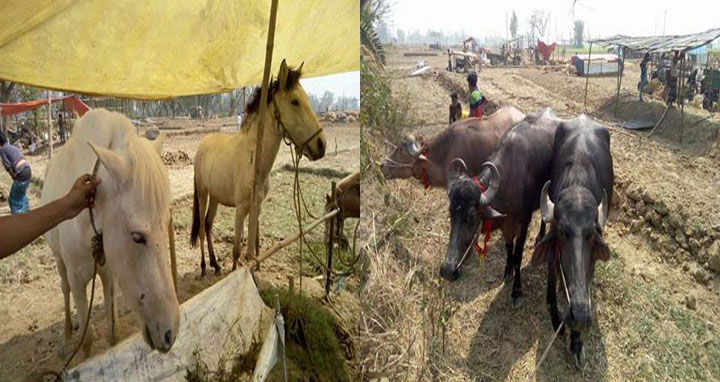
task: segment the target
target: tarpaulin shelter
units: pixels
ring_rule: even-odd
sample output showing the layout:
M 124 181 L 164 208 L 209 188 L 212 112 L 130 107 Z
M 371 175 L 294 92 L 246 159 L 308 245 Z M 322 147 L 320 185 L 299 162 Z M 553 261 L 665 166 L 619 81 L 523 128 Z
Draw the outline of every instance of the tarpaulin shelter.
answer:
M 704 46 L 719 38 L 720 38 L 720 28 L 715 28 L 703 32 L 684 35 L 675 35 L 634 37 L 619 35 L 590 41 L 590 51 L 588 57 L 591 53 L 593 43 L 604 45 L 616 45 L 620 47 L 627 48 L 637 51 L 651 53 L 660 53 L 675 52 L 679 54 Z M 618 70 L 618 76 L 617 89 L 615 105 L 615 113 L 617 110 L 617 106 L 622 78 L 622 70 Z M 667 108 L 661 118 L 654 127 L 652 133 L 662 122 L 667 111 Z M 683 126 L 684 114 L 684 101 L 682 106 L 681 130 Z M 585 103 L 587 98 L 587 78 L 586 76 Z M 680 138 L 682 142 L 682 131 Z M 685 59 L 683 55 L 683 64 Z
M 63 0 L 45 1 L 6 0 L 0 17 L 0 79 L 51 89 L 80 93 L 149 100 L 229 91 L 236 88 L 260 83 L 263 75 L 270 6 L 270 0 L 219 1 L 211 0 L 179 1 L 116 1 L 112 0 L 80 1 Z M 272 61 L 271 73 L 276 73 L 282 60 L 287 59 L 288 64 L 297 66 L 304 61 L 304 77 L 310 77 L 359 70 L 359 2 L 355 0 L 308 0 L 286 2 L 278 9 L 274 48 L 277 53 Z
M 28 111 L 48 104 L 48 99 L 37 99 L 37 100 L 15 103 L 0 103 L 0 115 L 4 116 L 8 116 Z M 61 102 L 63 103 L 66 110 L 73 112 L 77 112 L 77 114 L 81 116 L 91 108 L 76 96 L 74 95 L 63 97 L 50 99 L 52 103 Z

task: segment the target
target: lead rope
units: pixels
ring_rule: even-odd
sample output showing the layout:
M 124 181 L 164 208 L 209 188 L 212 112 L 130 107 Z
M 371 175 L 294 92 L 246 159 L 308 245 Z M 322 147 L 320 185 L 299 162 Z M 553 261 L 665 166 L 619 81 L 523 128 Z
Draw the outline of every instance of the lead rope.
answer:
M 61 382 L 71 362 L 77 354 L 84 341 L 87 332 L 92 311 L 97 273 L 98 263 L 102 267 L 105 263 L 102 235 L 96 228 L 92 207 L 88 206 L 89 215 L 94 235 L 91 240 L 92 254 L 94 261 L 94 267 L 91 288 L 91 293 L 87 315 L 84 328 L 79 342 L 71 355 L 65 363 L 60 373 L 52 371 L 47 371 L 42 374 L 43 378 L 48 375 L 55 376 L 55 382 Z M 91 181 L 95 181 L 100 162 L 96 160 L 91 178 Z
M 560 324 L 554 333 L 549 344 L 548 345 L 542 355 L 535 370 L 536 375 L 545 358 L 550 349 L 563 326 L 565 320 L 561 320 Z M 555 250 L 555 260 L 560 271 L 566 296 L 569 304 L 570 304 L 570 300 L 565 278 L 562 266 L 559 260 L 559 248 L 556 243 Z

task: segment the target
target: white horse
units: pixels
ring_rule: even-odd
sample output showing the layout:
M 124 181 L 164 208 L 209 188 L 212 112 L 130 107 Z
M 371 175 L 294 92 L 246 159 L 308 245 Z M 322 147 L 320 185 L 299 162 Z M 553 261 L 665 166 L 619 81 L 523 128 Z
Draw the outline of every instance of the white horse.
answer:
M 91 173 L 97 159 L 101 163 L 96 176 L 102 181 L 97 190 L 94 212 L 97 229 L 103 234 L 105 265 L 97 268 L 103 283 L 104 299 L 109 331 L 108 338 L 112 346 L 116 341 L 117 312 L 114 302 L 115 285 L 119 285 L 126 299 L 140 318 L 143 325 L 143 336 L 150 347 L 166 353 L 170 350 L 177 335 L 179 323 L 179 305 L 172 280 L 169 261 L 167 229 L 170 217 L 169 207 L 170 195 L 168 175 L 159 154 L 162 148 L 162 138 L 151 141 L 138 137 L 130 120 L 121 114 L 100 110 L 92 110 L 76 123 L 73 134 L 66 144 L 48 164 L 40 204 L 45 204 L 63 195 L 70 189 L 74 179 L 84 173 Z M 80 334 L 84 330 L 88 311 L 87 284 L 93 278 L 94 262 L 91 249 L 91 239 L 94 233 L 86 210 L 73 219 L 62 223 L 43 235 L 55 255 L 65 303 L 65 335 L 68 345 L 72 338 L 72 328 L 69 295 L 72 292 L 80 324 Z M 90 325 L 82 347 L 86 357 L 90 354 L 94 333 Z
M 206 274 L 203 240 L 207 237 L 210 264 L 219 272 L 220 267 L 216 260 L 212 244 L 211 230 L 218 204 L 235 207 L 235 236 L 233 248 L 233 271 L 237 266 L 243 235 L 244 221 L 249 211 L 253 184 L 251 182 L 254 166 L 253 159 L 259 125 L 263 121 L 270 121 L 264 132 L 260 176 L 255 180 L 265 186 L 259 200 L 263 200 L 269 189 L 268 177 L 280 147 L 284 135 L 295 144 L 298 151 L 314 160 L 322 158 L 325 152 L 326 142 L 322 129 L 313 111 L 306 94 L 299 82 L 302 66 L 296 70 L 289 68 L 283 59 L 277 80 L 271 82 L 268 91 L 267 107 L 264 116 L 260 116 L 260 88 L 256 89 L 253 101 L 249 104 L 241 131 L 237 133 L 220 133 L 210 134 L 203 138 L 196 153 L 194 164 L 194 183 L 195 187 L 191 236 L 191 242 L 194 247 L 199 236 L 201 249 L 201 275 Z

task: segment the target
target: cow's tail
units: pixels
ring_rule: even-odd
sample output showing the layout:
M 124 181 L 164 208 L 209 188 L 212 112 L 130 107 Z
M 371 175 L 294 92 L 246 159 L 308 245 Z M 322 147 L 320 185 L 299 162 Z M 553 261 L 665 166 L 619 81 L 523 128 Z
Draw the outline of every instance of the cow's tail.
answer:
M 200 214 L 199 210 L 200 210 L 197 185 L 194 181 L 193 209 L 193 218 L 191 232 L 191 237 L 190 241 L 192 248 L 196 248 L 200 229 Z

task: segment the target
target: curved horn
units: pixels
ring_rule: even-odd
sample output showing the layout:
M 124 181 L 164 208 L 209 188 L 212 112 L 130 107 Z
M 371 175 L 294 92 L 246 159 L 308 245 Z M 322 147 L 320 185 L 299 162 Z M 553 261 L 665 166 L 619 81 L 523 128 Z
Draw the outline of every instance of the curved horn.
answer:
M 551 223 L 554 215 L 554 203 L 550 199 L 548 195 L 550 184 L 551 186 L 551 181 L 547 181 L 543 187 L 541 192 L 540 203 L 540 207 L 542 220 L 546 223 Z
M 605 190 L 603 190 L 603 195 L 600 203 L 598 206 L 598 224 L 601 230 L 603 230 L 608 218 L 608 211 L 609 207 L 607 201 L 607 194 Z
M 488 183 L 487 190 L 482 194 L 480 202 L 480 206 L 485 206 L 491 203 L 494 199 L 500 187 L 501 179 L 499 172 L 496 166 L 491 162 L 486 162 L 482 164 L 481 168 L 489 167 L 491 173 L 491 177 Z
M 448 168 L 448 179 L 452 181 L 458 179 L 462 175 L 467 174 L 467 167 L 464 161 L 460 158 L 454 158 L 451 162 Z
M 410 155 L 414 157 L 418 157 L 422 152 L 422 145 L 419 144 L 414 136 L 410 135 L 412 136 L 408 136 L 406 146 L 407 144 L 407 149 Z

